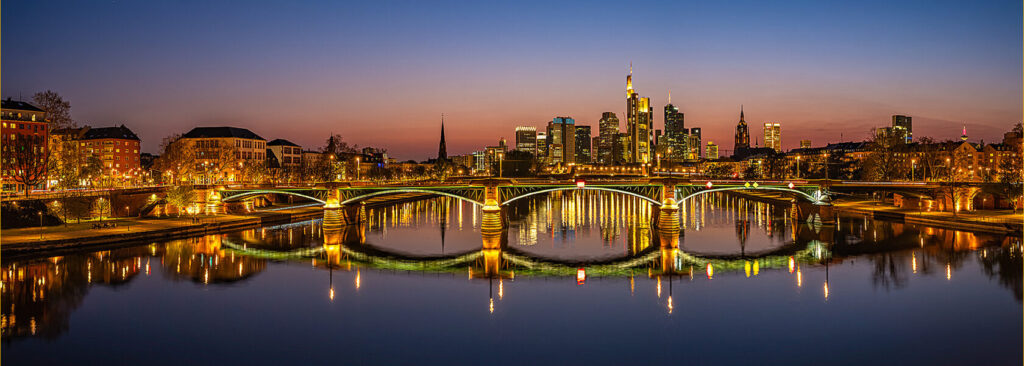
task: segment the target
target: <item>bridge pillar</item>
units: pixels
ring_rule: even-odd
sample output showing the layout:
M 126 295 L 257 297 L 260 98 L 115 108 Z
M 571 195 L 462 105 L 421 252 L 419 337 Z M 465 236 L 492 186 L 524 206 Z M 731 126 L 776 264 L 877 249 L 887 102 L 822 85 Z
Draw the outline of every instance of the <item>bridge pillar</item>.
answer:
M 484 205 L 482 209 L 485 213 L 488 212 L 500 212 L 501 197 L 499 189 L 497 184 L 484 184 Z
M 822 224 L 835 224 L 836 220 L 836 213 L 833 206 L 830 203 L 818 204 L 793 199 L 792 216 L 794 220 L 802 222 L 809 221 L 819 222 Z
M 205 196 L 205 203 L 206 203 L 204 212 L 207 214 L 213 215 L 225 213 L 224 204 L 221 196 L 219 190 L 215 189 L 209 189 Z

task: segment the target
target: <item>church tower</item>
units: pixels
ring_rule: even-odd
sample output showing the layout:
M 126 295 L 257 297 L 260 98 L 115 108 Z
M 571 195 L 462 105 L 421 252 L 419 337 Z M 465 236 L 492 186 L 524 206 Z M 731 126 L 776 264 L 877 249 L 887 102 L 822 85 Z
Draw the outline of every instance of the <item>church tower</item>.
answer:
M 437 161 L 439 162 L 448 160 L 448 157 L 446 149 L 443 114 L 442 113 L 441 124 L 441 132 L 439 146 Z

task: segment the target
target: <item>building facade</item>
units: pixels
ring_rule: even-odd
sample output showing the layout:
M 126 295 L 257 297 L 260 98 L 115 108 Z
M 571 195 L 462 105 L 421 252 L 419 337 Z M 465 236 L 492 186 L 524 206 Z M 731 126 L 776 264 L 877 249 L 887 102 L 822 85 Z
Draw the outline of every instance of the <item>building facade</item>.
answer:
M 212 184 L 226 182 L 236 182 L 242 180 L 241 173 L 246 165 L 261 163 L 266 159 L 266 140 L 248 129 L 232 127 L 197 127 L 182 136 L 176 143 L 186 144 L 195 151 L 195 156 L 198 173 L 195 179 L 198 184 Z
M 577 125 L 575 128 L 575 157 L 574 162 L 577 164 L 588 164 L 592 162 L 591 127 L 586 125 Z
M 705 158 L 711 160 L 715 160 L 719 159 L 719 150 L 718 145 L 710 141 L 708 141 L 706 147 L 705 154 Z
M 102 165 L 102 178 L 117 180 L 133 180 L 141 174 L 141 157 L 140 146 L 141 140 L 129 129 L 122 124 L 118 127 L 90 128 L 86 127 L 79 141 L 79 153 L 84 157 L 92 156 L 98 158 Z
M 626 83 L 626 96 L 627 132 L 630 136 L 629 151 L 630 149 L 630 163 L 639 164 L 643 164 L 652 162 L 652 158 L 653 110 L 648 97 L 640 97 L 637 92 L 633 89 L 632 82 L 632 67 L 630 67 L 630 72 L 627 76 Z
M 528 152 L 534 156 L 538 155 L 537 144 L 537 134 L 536 127 L 528 126 L 518 126 L 515 130 L 515 150 Z
M 548 149 L 547 163 L 554 165 L 559 164 L 566 165 L 574 163 L 575 159 L 575 149 L 576 145 L 575 138 L 575 122 L 573 118 L 569 117 L 556 117 L 547 125 L 547 141 Z
M 599 134 L 598 138 L 599 142 L 596 146 L 597 154 L 597 162 L 603 164 L 611 164 L 617 160 L 613 158 L 613 148 L 619 133 L 619 126 L 620 122 L 615 113 L 611 112 L 603 112 L 599 124 Z
M 782 152 L 781 133 L 781 124 L 776 122 L 764 122 L 764 141 L 765 147 L 770 148 L 778 152 Z
M 688 154 L 685 160 L 694 161 L 701 159 L 702 135 L 702 131 L 700 127 L 695 127 L 689 129 L 687 144 L 687 148 Z
M 46 111 L 26 102 L 9 99 L 3 100 L 0 108 L 2 127 L 0 134 L 3 139 L 2 144 L 2 160 L 0 160 L 0 171 L 2 178 L 3 191 L 25 191 L 27 185 L 32 189 L 42 189 L 46 188 L 48 168 L 49 125 L 46 118 Z
M 664 109 L 665 132 L 664 139 L 664 143 L 659 142 L 660 145 L 665 145 L 665 150 L 668 154 L 667 156 L 669 160 L 683 160 L 687 155 L 688 132 L 684 125 L 684 114 L 675 106 L 671 104 L 671 97 Z
M 287 140 L 281 139 L 276 139 L 267 143 L 268 154 L 273 156 L 277 161 L 281 168 L 290 169 L 298 169 L 302 164 L 302 155 L 303 155 L 301 146 Z
M 912 142 L 912 117 L 903 115 L 893 115 L 891 127 L 894 134 L 903 138 L 906 143 Z

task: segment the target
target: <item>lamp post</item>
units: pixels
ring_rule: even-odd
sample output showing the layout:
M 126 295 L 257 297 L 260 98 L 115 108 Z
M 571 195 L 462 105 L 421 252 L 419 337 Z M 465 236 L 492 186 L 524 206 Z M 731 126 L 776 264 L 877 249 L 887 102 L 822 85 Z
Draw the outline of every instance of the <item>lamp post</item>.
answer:
M 40 221 L 40 240 L 43 240 L 44 236 L 43 223 L 43 215 L 42 211 L 39 211 L 38 213 Z
M 504 152 L 500 152 L 498 153 L 499 163 L 499 177 L 500 179 L 503 175 L 503 162 Z
M 800 163 L 801 157 L 802 156 L 798 155 L 796 157 L 797 162 L 796 169 L 796 174 L 798 180 L 800 177 Z
M 915 171 L 916 163 L 916 159 L 911 159 L 912 167 L 911 181 L 914 181 L 915 177 Z
M 355 168 L 357 177 L 357 181 L 361 180 L 360 163 L 360 157 L 357 156 L 355 159 L 356 165 L 355 163 Z

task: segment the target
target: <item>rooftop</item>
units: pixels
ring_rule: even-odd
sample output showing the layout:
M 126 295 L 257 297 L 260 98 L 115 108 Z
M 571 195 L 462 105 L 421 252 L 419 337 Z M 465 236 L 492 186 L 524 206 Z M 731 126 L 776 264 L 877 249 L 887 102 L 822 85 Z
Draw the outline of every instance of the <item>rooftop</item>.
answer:
M 8 109 L 26 111 L 45 112 L 45 111 L 29 103 L 22 101 L 13 100 L 10 98 L 2 100 L 2 105 L 2 109 Z
M 224 127 L 196 127 L 181 137 L 184 138 L 239 138 L 264 140 L 263 138 L 249 130 L 244 128 L 230 127 L 222 126 Z
M 287 140 L 281 139 L 276 139 L 267 143 L 267 146 L 291 146 L 298 147 L 300 146 Z
M 134 140 L 138 141 L 140 140 L 136 134 L 122 124 L 122 125 L 115 127 L 88 128 L 82 137 L 83 140 L 102 139 L 117 139 Z

